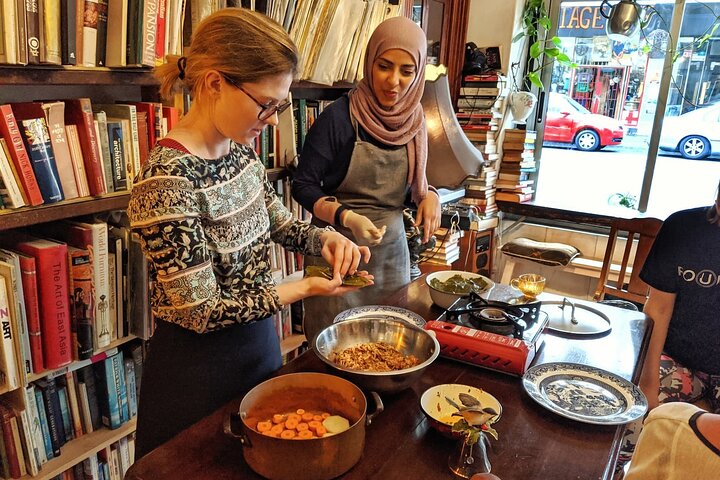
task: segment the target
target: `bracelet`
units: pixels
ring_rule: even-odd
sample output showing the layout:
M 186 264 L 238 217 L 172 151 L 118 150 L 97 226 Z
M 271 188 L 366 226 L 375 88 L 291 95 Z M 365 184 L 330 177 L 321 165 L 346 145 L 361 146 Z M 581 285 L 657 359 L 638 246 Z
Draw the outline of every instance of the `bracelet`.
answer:
M 334 224 L 337 226 L 345 226 L 341 224 L 341 214 L 345 211 L 349 211 L 349 208 L 346 206 L 341 204 L 337 209 L 334 215 Z

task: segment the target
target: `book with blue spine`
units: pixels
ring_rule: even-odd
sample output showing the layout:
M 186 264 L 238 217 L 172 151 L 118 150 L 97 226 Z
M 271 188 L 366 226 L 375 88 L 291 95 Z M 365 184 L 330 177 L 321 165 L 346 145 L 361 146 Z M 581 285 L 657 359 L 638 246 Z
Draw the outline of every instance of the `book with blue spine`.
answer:
M 129 418 L 134 418 L 137 414 L 137 396 L 135 372 L 135 364 L 133 358 L 124 358 L 124 367 L 126 379 L 126 386 L 128 402 Z
M 53 447 L 47 416 L 44 404 L 43 396 L 41 390 L 36 388 L 34 392 L 35 396 L 38 413 L 38 417 L 40 422 L 40 427 L 42 434 L 43 443 L 47 459 L 49 460 L 55 457 L 55 451 Z
M 68 441 L 74 438 L 74 433 L 69 404 L 68 393 L 65 385 L 58 385 L 57 389 L 60 409 L 61 418 L 66 435 L 66 440 Z
M 126 151 L 127 146 L 126 142 L 130 139 L 125 140 L 121 121 L 116 121 L 108 120 L 107 125 L 108 139 L 113 177 L 113 183 L 115 190 L 123 190 L 127 189 L 127 183 L 126 162 L 129 155 Z
M 20 120 L 20 132 L 26 147 L 41 194 L 45 203 L 54 203 L 64 199 L 63 191 L 61 185 L 50 138 L 45 119 L 40 118 Z
M 130 418 L 128 396 L 128 392 L 127 388 L 123 352 L 119 351 L 117 354 L 112 356 L 113 378 L 118 395 L 120 414 L 121 424 L 126 423 Z
M 42 393 L 43 403 L 47 417 L 47 424 L 49 429 L 52 448 L 54 456 L 59 456 L 61 447 L 66 443 L 67 439 L 62 418 L 59 397 L 56 384 L 54 379 L 49 377 L 34 382 L 36 386 Z
M 112 356 L 94 364 L 96 380 L 96 387 L 102 422 L 103 425 L 111 429 L 117 429 L 122 425 L 119 393 L 119 389 L 114 376 L 114 371 Z

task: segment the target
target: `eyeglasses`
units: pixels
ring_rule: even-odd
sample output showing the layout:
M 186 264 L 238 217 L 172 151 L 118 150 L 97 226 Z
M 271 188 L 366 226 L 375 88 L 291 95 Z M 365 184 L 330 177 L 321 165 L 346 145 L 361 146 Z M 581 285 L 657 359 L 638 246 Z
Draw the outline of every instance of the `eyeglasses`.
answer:
M 258 120 L 264 121 L 271 117 L 277 113 L 278 115 L 284 112 L 287 108 L 291 106 L 291 102 L 287 101 L 279 104 L 262 104 L 246 90 L 235 80 L 223 73 L 222 75 L 228 83 L 240 90 L 252 100 L 256 105 L 260 107 L 260 111 L 258 113 Z

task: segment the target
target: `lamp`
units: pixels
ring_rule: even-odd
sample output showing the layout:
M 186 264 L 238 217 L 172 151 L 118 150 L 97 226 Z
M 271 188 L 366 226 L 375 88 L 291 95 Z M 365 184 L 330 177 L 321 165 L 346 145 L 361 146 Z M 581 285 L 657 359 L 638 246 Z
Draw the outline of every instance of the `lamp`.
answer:
M 648 21 L 645 17 L 646 13 L 646 8 L 641 6 L 634 0 L 622 0 L 614 5 L 610 5 L 609 0 L 603 0 L 600 9 L 601 15 L 607 19 L 606 24 L 606 32 L 608 37 L 612 40 L 621 42 L 625 42 L 636 35 L 639 31 L 642 23 Z M 605 6 L 610 7 L 610 14 L 606 13 Z
M 428 135 L 427 179 L 429 184 L 439 188 L 457 189 L 461 187 L 465 179 L 469 176 L 479 175 L 484 161 L 482 154 L 467 138 L 459 124 L 452 105 L 447 76 L 447 69 L 443 66 L 426 65 L 426 70 L 424 94 L 422 100 Z

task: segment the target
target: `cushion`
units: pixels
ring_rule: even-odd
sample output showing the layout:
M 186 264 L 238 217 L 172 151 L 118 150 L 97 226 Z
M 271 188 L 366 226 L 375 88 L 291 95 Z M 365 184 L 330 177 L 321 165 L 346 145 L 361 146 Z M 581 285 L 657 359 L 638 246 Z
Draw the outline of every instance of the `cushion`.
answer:
M 568 244 L 559 243 L 541 242 L 522 237 L 517 238 L 508 242 L 501 247 L 501 251 L 507 255 L 533 261 L 544 265 L 555 266 L 566 266 L 576 257 L 582 253 L 575 247 Z

